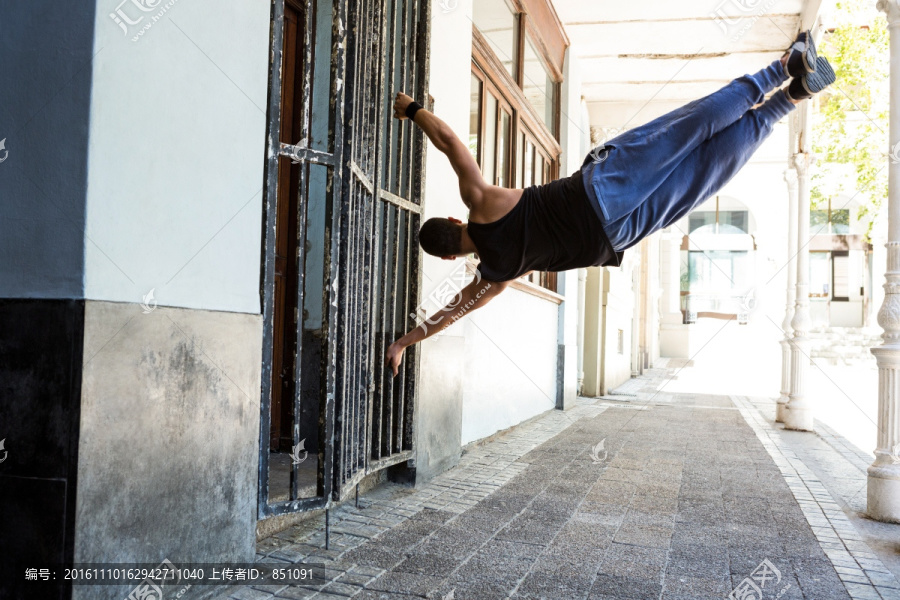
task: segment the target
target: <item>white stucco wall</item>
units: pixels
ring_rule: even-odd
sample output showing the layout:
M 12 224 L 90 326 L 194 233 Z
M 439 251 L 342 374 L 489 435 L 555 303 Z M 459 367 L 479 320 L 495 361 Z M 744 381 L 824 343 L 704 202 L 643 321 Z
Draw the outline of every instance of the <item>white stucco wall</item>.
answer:
M 462 435 L 463 444 L 485 437 L 555 407 L 556 402 L 557 332 L 558 305 L 550 301 L 515 290 L 508 290 L 483 309 L 453 326 L 462 328 L 465 336 L 465 360 Z
M 554 407 L 556 402 L 558 336 L 560 328 L 558 303 L 509 288 L 489 305 L 449 328 L 441 335 L 464 339 L 463 344 L 422 344 L 423 362 L 438 364 L 442 361 L 463 361 L 462 444 L 488 436 Z M 439 0 L 433 0 L 432 8 L 430 93 L 435 101 L 434 112 L 452 127 L 461 139 L 468 139 L 469 123 L 471 56 L 472 0 L 461 0 L 452 10 L 444 11 Z M 426 164 L 426 192 L 424 218 L 453 216 L 465 220 L 468 213 L 459 196 L 456 176 L 445 156 L 429 145 Z M 423 266 L 423 299 L 427 296 L 458 264 L 425 255 Z M 437 361 L 431 353 L 442 353 Z
M 269 0 L 245 0 L 224 6 L 212 0 L 161 0 L 151 12 L 142 13 L 131 1 L 98 0 L 91 104 L 85 266 L 85 298 L 138 303 L 152 289 L 159 305 L 252 313 L 259 313 L 260 238 L 265 144 L 270 10 Z M 129 25 L 127 34 L 109 15 L 119 9 L 137 25 Z M 136 42 L 131 39 L 147 24 L 151 25 Z

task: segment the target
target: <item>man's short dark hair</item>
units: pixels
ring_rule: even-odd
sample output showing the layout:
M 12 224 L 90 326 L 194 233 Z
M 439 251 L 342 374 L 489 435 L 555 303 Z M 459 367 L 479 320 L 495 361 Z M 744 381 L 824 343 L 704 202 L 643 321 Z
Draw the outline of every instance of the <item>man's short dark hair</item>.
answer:
M 461 254 L 461 243 L 462 229 L 460 225 L 445 218 L 431 218 L 426 221 L 419 230 L 418 239 L 423 250 L 428 254 L 440 257 Z

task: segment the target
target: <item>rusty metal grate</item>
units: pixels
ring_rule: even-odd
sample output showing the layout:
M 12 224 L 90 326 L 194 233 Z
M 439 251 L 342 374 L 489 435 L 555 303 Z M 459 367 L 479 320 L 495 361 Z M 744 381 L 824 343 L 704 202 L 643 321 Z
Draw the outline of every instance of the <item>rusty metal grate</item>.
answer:
M 344 499 L 367 474 L 412 459 L 417 367 L 417 351 L 409 349 L 401 372 L 395 380 L 383 366 L 386 346 L 410 328 L 421 282 L 421 258 L 415 236 L 422 212 L 425 141 L 422 132 L 392 118 L 393 93 L 403 90 L 422 99 L 427 91 L 429 2 L 422 0 L 355 0 L 332 2 L 309 0 L 305 6 L 301 139 L 291 146 L 279 142 L 284 0 L 274 0 L 269 105 L 269 120 L 262 293 L 265 334 L 262 381 L 260 456 L 259 517 L 328 506 L 333 499 Z M 300 498 L 297 465 L 292 467 L 290 497 L 287 501 L 269 502 L 268 473 L 274 290 L 274 237 L 279 163 L 289 159 L 300 168 L 296 229 L 300 241 L 297 259 L 301 267 L 297 287 L 298 324 L 308 317 L 308 304 L 323 306 L 322 326 L 326 339 L 321 348 L 311 347 L 301 324 L 297 327 L 293 443 L 301 441 L 297 420 L 301 412 L 300 393 L 319 393 L 319 447 L 307 449 L 319 459 L 316 497 Z M 324 260 L 311 271 L 306 255 L 312 242 L 327 247 Z M 322 298 L 304 298 L 307 277 L 320 277 Z M 310 225 L 310 206 L 318 211 L 320 227 Z M 314 389 L 300 381 L 318 382 Z

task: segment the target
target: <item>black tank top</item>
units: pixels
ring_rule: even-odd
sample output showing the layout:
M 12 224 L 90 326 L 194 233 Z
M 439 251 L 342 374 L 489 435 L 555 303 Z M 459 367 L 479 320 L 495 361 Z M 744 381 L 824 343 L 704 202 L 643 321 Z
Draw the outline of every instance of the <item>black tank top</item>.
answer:
M 561 271 L 592 266 L 617 266 L 621 264 L 622 253 L 614 251 L 584 189 L 581 170 L 571 176 L 542 185 L 526 188 L 516 206 L 499 220 L 485 224 L 468 222 L 467 230 L 477 249 L 480 260 L 479 269 L 485 280 L 501 282 L 514 279 L 530 271 Z

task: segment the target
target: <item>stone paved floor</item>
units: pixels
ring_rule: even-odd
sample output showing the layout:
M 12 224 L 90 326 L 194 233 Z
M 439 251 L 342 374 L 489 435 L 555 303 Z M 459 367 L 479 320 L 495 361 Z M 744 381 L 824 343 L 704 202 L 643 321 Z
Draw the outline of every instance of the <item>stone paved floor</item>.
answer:
M 537 599 L 648 599 L 685 600 L 734 597 L 829 600 L 843 598 L 900 599 L 897 581 L 861 540 L 818 483 L 790 451 L 777 448 L 766 422 L 745 398 L 660 392 L 673 369 L 652 369 L 648 375 L 628 383 L 627 394 L 611 399 L 581 399 L 573 410 L 551 412 L 465 454 L 460 465 L 417 489 L 389 484 L 361 497 L 359 509 L 351 504 L 332 509 L 330 549 L 324 550 L 324 529 L 315 523 L 291 528 L 258 544 L 259 561 L 312 564 L 317 578 L 304 586 L 255 586 L 228 589 L 217 598 L 240 600 L 353 598 L 357 600 L 429 598 L 448 600 Z M 739 595 L 753 586 L 756 595 Z

